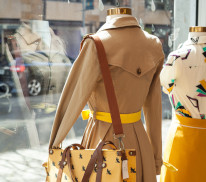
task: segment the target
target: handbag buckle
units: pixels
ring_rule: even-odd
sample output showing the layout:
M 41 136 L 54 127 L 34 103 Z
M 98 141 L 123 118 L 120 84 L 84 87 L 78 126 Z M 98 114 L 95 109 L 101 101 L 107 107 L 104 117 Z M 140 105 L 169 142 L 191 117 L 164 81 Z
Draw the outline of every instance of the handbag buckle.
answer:
M 118 139 L 119 141 L 119 149 L 124 151 L 125 149 L 124 143 L 122 139 L 125 137 L 125 134 L 121 134 L 117 135 L 114 134 L 114 139 Z
M 120 150 L 124 150 L 123 151 L 125 150 L 124 144 L 122 138 L 122 137 L 117 138 L 119 139 L 119 146 Z

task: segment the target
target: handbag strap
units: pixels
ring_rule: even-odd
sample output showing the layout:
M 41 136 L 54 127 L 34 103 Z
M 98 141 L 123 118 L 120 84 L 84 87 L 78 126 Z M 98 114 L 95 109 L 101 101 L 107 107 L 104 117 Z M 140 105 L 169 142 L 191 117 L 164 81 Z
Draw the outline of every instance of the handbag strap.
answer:
M 80 50 L 82 49 L 84 41 L 87 38 L 91 38 L 95 43 L 97 51 L 99 63 L 103 78 L 108 102 L 111 115 L 112 122 L 114 133 L 114 137 L 115 139 L 119 139 L 119 141 L 120 149 L 122 145 L 124 149 L 124 146 L 122 142 L 122 137 L 124 137 L 123 129 L 120 117 L 120 114 L 118 106 L 114 88 L 111 75 L 109 68 L 105 50 L 101 40 L 100 39 L 97 35 L 86 35 L 81 43 Z M 50 144 L 50 147 L 52 147 L 52 144 Z
M 111 75 L 108 64 L 108 62 L 105 50 L 101 40 L 100 39 L 97 35 L 89 35 L 84 38 L 90 38 L 94 40 L 96 47 L 99 61 L 102 74 L 104 82 L 108 102 L 111 115 L 113 128 L 115 137 L 117 138 L 121 138 L 124 136 L 123 129 L 120 117 L 120 114 L 118 106 L 114 88 Z

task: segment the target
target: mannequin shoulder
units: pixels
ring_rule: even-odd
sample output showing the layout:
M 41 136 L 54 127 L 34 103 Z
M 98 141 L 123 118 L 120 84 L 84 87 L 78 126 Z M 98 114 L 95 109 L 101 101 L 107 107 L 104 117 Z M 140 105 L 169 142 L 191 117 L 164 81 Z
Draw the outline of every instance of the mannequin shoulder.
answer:
M 161 41 L 157 36 L 147 33 L 149 32 L 143 31 L 143 33 L 145 37 L 148 42 L 149 43 L 156 47 L 160 47 L 161 49 L 162 45 Z
M 143 31 L 142 36 L 142 41 L 144 41 L 144 47 L 146 52 L 150 55 L 151 55 L 157 60 L 164 58 L 164 51 L 163 53 L 162 43 L 160 39 L 156 36 L 148 33 L 149 32 Z

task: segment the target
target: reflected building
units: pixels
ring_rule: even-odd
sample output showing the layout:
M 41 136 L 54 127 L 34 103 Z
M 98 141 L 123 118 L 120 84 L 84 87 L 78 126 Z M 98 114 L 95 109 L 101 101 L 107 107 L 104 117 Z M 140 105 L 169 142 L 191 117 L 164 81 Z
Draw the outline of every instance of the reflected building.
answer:
M 96 32 L 99 28 L 105 21 L 106 14 L 106 10 L 110 8 L 115 6 L 116 0 L 103 0 L 104 6 L 104 10 L 100 11 L 98 7 L 99 0 L 85 0 L 85 11 L 83 11 L 83 5 L 82 1 L 78 0 L 44 0 L 46 1 L 38 0 L 33 1 L 31 0 L 21 0 L 15 1 L 11 0 L 7 0 L 7 3 L 4 3 L 4 0 L 0 0 L 0 3 L 6 5 L 0 7 L 0 17 L 1 29 L 5 34 L 9 34 L 11 32 L 19 26 L 20 21 L 31 19 L 43 19 L 44 16 L 49 22 L 51 27 L 57 35 L 59 35 L 65 41 L 66 45 L 66 51 L 68 56 L 71 60 L 75 60 L 79 52 L 79 47 L 82 37 L 85 33 L 89 33 Z M 140 20 L 144 26 L 145 30 L 149 32 L 158 36 L 161 40 L 164 46 L 165 53 L 169 52 L 168 41 L 166 37 L 171 33 L 172 25 L 172 18 L 173 0 L 120 0 L 120 6 L 126 6 L 131 7 L 133 11 L 133 15 Z M 92 3 L 91 8 L 87 8 L 87 3 Z M 84 20 L 84 26 L 86 27 L 82 28 L 83 23 L 82 20 Z M 153 25 L 156 29 L 151 29 Z
M 12 113 L 6 113 L 12 109 L 0 104 L 0 113 L 3 111 L 5 115 L 1 115 L 0 126 L 0 144 L 5 145 L 11 141 L 13 148 L 34 146 L 48 142 L 52 124 L 57 104 L 71 65 L 79 54 L 79 49 L 82 38 L 86 33 L 95 33 L 105 22 L 108 9 L 115 7 L 116 0 L 102 0 L 103 4 L 101 7 L 104 11 L 100 11 L 99 4 L 99 0 L 30 0 L 6 0 L 8 1 L 0 0 L 0 17 L 0 82 L 7 83 L 10 87 L 10 92 L 13 96 Z M 166 55 L 170 50 L 168 43 L 168 37 L 171 33 L 173 22 L 172 18 L 173 16 L 172 11 L 173 7 L 172 0 L 139 0 L 119 0 L 120 6 L 124 6 L 132 8 L 133 14 L 139 20 L 140 24 L 146 31 L 159 37 L 163 44 L 163 48 Z M 9 49 L 7 39 L 11 35 L 16 37 L 23 59 L 23 64 L 8 67 L 8 62 L 15 64 L 14 57 Z M 51 34 L 53 38 L 53 43 L 50 48 L 51 37 L 47 35 L 43 36 L 45 29 L 43 28 L 40 37 L 37 30 L 34 26 L 35 22 L 49 23 L 47 29 Z M 86 123 L 79 118 L 79 122 L 76 123 L 73 130 L 74 136 L 82 136 Z M 27 87 L 29 89 L 26 94 L 24 92 Z M 8 137 L 11 132 L 13 139 Z M 0 87 L 0 92 L 5 89 Z M 26 82 L 21 79 L 25 77 Z M 9 118 L 9 123 L 5 121 Z M 12 146 L 8 146 L 9 151 Z M 46 115 L 41 116 L 42 112 Z M 15 138 L 19 143 L 15 142 Z M 1 103 L 6 103 L 5 100 Z M 37 31 L 36 34 L 33 30 Z M 17 124 L 22 127 L 16 126 Z M 22 138 L 26 139 L 25 142 Z

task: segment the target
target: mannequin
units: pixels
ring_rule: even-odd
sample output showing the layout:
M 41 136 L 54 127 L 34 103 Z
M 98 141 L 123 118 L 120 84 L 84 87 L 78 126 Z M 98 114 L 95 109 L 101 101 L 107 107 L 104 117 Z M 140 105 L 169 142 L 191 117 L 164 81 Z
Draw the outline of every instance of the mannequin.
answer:
M 192 37 L 206 36 L 206 27 L 200 27 L 196 26 L 194 27 L 190 27 L 189 32 L 188 38 L 190 39 Z
M 141 109 L 143 106 L 147 123 L 151 121 L 156 124 L 147 124 L 147 125 L 148 137 L 141 122 L 135 123 L 138 126 L 130 125 L 123 125 L 125 136 L 124 140 L 125 148 L 135 148 L 138 156 L 136 161 L 137 171 L 135 170 L 138 182 L 156 182 L 156 174 L 159 174 L 162 163 L 161 146 L 161 122 L 162 118 L 161 111 L 161 92 L 159 79 L 159 75 L 164 59 L 160 40 L 156 37 L 144 33 L 139 24 L 136 18 L 131 15 L 131 9 L 115 7 L 117 8 L 107 10 L 107 22 L 98 30 L 96 34 L 103 43 L 103 47 L 106 51 L 107 63 L 112 66 L 111 73 L 115 82 L 115 94 L 117 95 L 120 113 L 130 113 L 137 112 L 140 118 Z M 63 93 L 60 100 L 53 126 L 50 142 L 50 148 L 59 146 L 59 145 L 68 133 L 78 117 L 84 106 L 88 103 L 90 110 L 82 112 L 83 119 L 89 119 L 84 134 L 82 145 L 86 148 L 95 148 L 100 140 L 113 140 L 118 147 L 118 140 L 114 140 L 113 135 L 113 127 L 109 124 L 97 119 L 99 112 L 101 112 L 105 115 L 110 115 L 110 111 L 108 105 L 103 80 L 97 78 L 102 75 L 99 69 L 98 57 L 93 40 L 89 40 L 89 35 L 86 35 L 82 43 L 81 51 L 69 76 L 65 85 Z M 130 106 L 134 99 L 128 100 L 127 98 L 131 97 L 133 93 L 124 91 L 123 88 L 134 92 L 135 96 L 142 97 L 134 103 L 134 108 L 130 110 Z M 149 44 L 151 49 L 155 49 L 155 53 L 138 51 L 141 47 L 141 50 L 147 50 Z M 140 89 L 139 85 L 136 81 L 141 79 L 141 83 L 148 86 Z M 146 108 L 144 103 L 137 106 L 138 101 L 143 101 L 147 99 Z M 144 60 L 136 59 L 140 54 L 144 55 Z M 146 84 L 149 82 L 143 79 L 151 79 L 151 84 Z M 138 86 L 139 87 L 130 89 L 128 87 Z M 144 94 L 145 98 L 149 94 L 148 99 L 142 98 Z M 155 129 L 150 129 L 150 126 L 155 126 Z M 147 76 L 139 76 L 142 74 L 147 74 Z M 135 120 L 139 121 L 139 119 L 135 116 Z M 156 107 L 151 106 L 153 102 Z M 124 96 L 121 98 L 121 91 Z M 142 92 L 142 95 L 135 94 Z M 83 79 L 85 84 L 81 84 Z M 150 92 L 145 94 L 145 90 Z M 156 84 L 159 84 L 156 90 Z M 153 136 L 152 131 L 156 133 Z M 146 140 L 141 143 L 140 140 Z M 150 99 L 154 94 L 154 98 Z M 152 103 L 149 103 L 151 99 Z M 150 115 L 154 113 L 154 116 Z M 149 141 L 150 136 L 151 142 Z
M 36 33 L 37 34 L 41 37 L 41 39 L 48 47 L 49 48 L 50 48 L 51 42 L 51 35 L 50 30 L 49 23 L 48 21 L 36 20 L 30 20 L 29 23 L 32 30 L 32 32 Z
M 161 83 L 166 94 L 168 94 L 176 115 L 173 119 L 168 133 L 167 140 L 165 144 L 164 161 L 174 165 L 178 170 L 178 172 L 172 172 L 166 168 L 162 168 L 160 182 L 181 182 L 185 181 L 189 182 L 198 181 L 204 181 L 206 177 L 206 173 L 203 169 L 202 160 L 205 156 L 205 141 L 206 131 L 203 125 L 206 120 L 206 104 L 205 100 L 206 66 L 206 49 L 205 45 L 206 41 L 206 27 L 200 27 L 196 26 L 194 27 L 190 27 L 189 31 L 188 40 L 181 44 L 183 45 L 170 54 L 166 63 L 160 74 Z M 194 127 L 193 123 L 201 123 Z M 190 166 L 186 167 L 188 164 L 188 160 Z M 194 148 L 197 150 L 189 150 Z
M 40 20 L 25 20 L 16 31 L 16 32 L 13 36 L 13 40 L 17 41 L 20 54 L 23 59 L 21 59 L 21 64 L 32 65 L 34 60 L 35 68 L 30 65 L 28 74 L 25 74 L 25 72 L 18 73 L 14 71 L 12 73 L 14 80 L 15 86 L 18 90 L 18 95 L 21 112 L 22 112 L 23 120 L 27 121 L 25 123 L 31 147 L 40 146 L 39 140 L 38 133 L 36 126 L 36 119 L 35 114 L 40 112 L 47 114 L 54 112 L 56 110 L 56 106 L 59 99 L 59 94 L 62 90 L 68 73 L 70 68 L 70 61 L 67 57 L 65 53 L 64 43 L 62 41 L 53 31 L 49 26 L 49 22 Z M 14 48 L 7 45 L 7 50 L 6 50 L 9 61 L 11 65 L 16 65 L 15 59 L 11 53 L 16 52 Z M 56 63 L 64 65 L 60 68 L 56 69 Z M 41 90 L 40 91 L 33 89 L 38 86 Z M 38 63 L 40 62 L 44 64 L 44 66 Z M 39 84 L 34 84 L 33 80 Z M 50 62 L 55 64 L 47 64 Z M 62 74 L 58 75 L 60 71 Z M 18 76 L 21 74 L 22 76 Z M 38 97 L 34 96 L 38 95 Z M 29 102 L 25 101 L 29 100 Z

